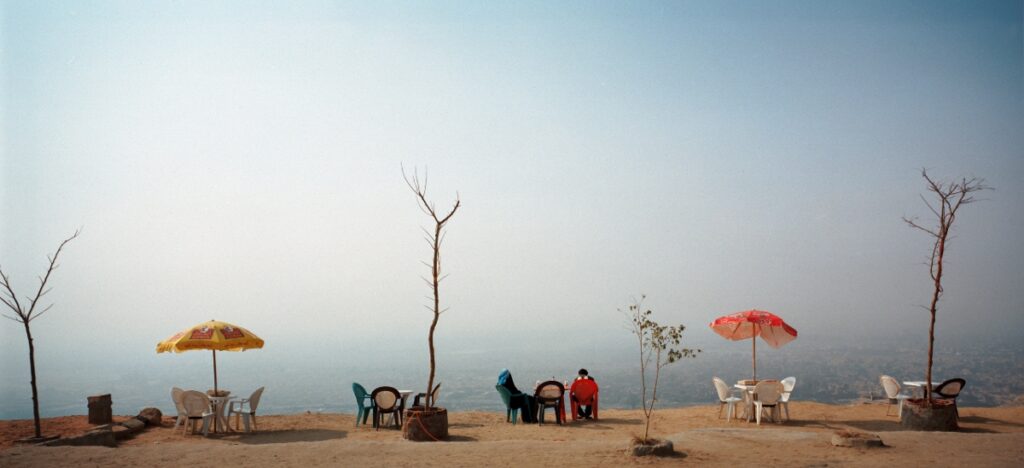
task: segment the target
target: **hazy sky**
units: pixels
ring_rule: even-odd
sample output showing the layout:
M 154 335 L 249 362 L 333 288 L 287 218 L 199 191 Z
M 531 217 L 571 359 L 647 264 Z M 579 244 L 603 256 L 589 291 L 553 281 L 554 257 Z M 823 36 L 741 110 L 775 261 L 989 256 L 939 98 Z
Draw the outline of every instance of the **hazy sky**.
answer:
M 710 339 L 708 323 L 717 316 L 754 307 L 777 312 L 805 336 L 921 333 L 926 327 L 928 237 L 903 225 L 901 216 L 923 216 L 921 167 L 939 178 L 977 175 L 998 189 L 962 211 L 948 255 L 946 295 L 940 305 L 939 333 L 1024 336 L 1024 220 L 1024 87 L 1021 2 L 365 2 L 5 2 L 0 3 L 0 152 L 0 264 L 23 295 L 34 289 L 49 252 L 80 226 L 84 232 L 68 247 L 52 280 L 54 309 L 34 324 L 39 346 L 52 353 L 76 348 L 146 355 L 174 331 L 213 317 L 246 326 L 266 339 L 268 349 L 336 348 L 371 340 L 421 353 L 429 319 L 421 261 L 430 258 L 419 228 L 428 224 L 402 179 L 399 166 L 429 168 L 430 198 L 447 208 L 458 190 L 464 205 L 452 220 L 442 260 L 450 277 L 443 285 L 441 339 L 507 346 L 626 339 L 618 309 L 642 292 L 660 320 L 687 324 L 694 339 Z M 18 325 L 2 320 L 0 356 L 24 354 L 24 338 Z

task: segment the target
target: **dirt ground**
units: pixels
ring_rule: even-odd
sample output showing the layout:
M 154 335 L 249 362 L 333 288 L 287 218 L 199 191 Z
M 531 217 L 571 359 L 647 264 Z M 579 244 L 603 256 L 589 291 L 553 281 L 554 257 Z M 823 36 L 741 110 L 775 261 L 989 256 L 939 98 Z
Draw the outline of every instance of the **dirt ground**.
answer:
M 183 434 L 181 429 L 173 429 L 173 418 L 165 416 L 163 427 L 150 428 L 115 448 L 91 447 L 43 447 L 15 445 L 13 440 L 32 435 L 32 420 L 0 421 L 0 466 L 165 466 L 185 464 L 199 466 L 326 466 L 349 465 L 372 466 L 508 466 L 530 464 L 553 464 L 567 466 L 671 465 L 690 464 L 702 466 L 868 466 L 891 465 L 916 466 L 962 464 L 982 466 L 1020 466 L 1024 457 L 1024 407 L 961 408 L 961 432 L 931 433 L 901 430 L 897 417 L 886 415 L 886 406 L 877 404 L 836 405 L 791 402 L 791 420 L 780 423 L 752 423 L 719 419 L 717 406 L 660 409 L 655 414 L 651 434 L 674 442 L 678 454 L 670 458 L 635 458 L 624 453 L 630 438 L 643 432 L 640 410 L 601 410 L 599 420 L 569 422 L 564 425 L 508 424 L 502 412 L 451 412 L 449 417 L 451 438 L 445 442 L 416 443 L 403 440 L 399 430 L 356 426 L 353 414 L 260 415 L 258 432 L 217 434 L 210 437 Z M 869 449 L 833 447 L 830 442 L 833 433 L 845 429 L 878 434 L 887 446 Z M 45 419 L 42 433 L 74 436 L 89 428 L 84 415 Z

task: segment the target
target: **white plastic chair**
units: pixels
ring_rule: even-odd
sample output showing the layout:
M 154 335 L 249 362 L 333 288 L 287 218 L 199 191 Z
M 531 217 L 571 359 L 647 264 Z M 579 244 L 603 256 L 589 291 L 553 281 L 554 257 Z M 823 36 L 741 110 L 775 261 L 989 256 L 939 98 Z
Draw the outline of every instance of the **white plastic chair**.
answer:
M 736 404 L 744 400 L 743 399 L 732 395 L 730 387 L 721 379 L 717 377 L 713 377 L 713 383 L 716 389 L 720 403 L 720 409 L 718 417 L 721 418 L 722 409 L 728 405 L 727 414 L 727 421 L 730 421 L 735 415 Z
M 191 424 L 186 424 L 183 433 L 187 433 L 189 425 L 192 425 L 192 433 L 195 434 L 195 425 L 199 420 L 203 420 L 202 431 L 204 436 L 208 435 L 210 422 L 215 415 L 211 408 L 210 401 L 206 394 L 195 390 L 182 392 L 182 405 L 185 410 L 187 422 Z
M 261 387 L 253 392 L 249 398 L 239 400 L 231 401 L 229 406 L 228 417 L 229 422 L 232 414 L 236 414 L 235 423 L 235 428 L 239 430 L 239 418 L 241 418 L 244 422 L 246 432 L 250 432 L 250 417 L 252 421 L 252 428 L 257 429 L 256 418 L 256 412 L 264 387 Z
M 781 382 L 783 386 L 783 392 L 779 400 L 779 404 L 785 413 L 785 418 L 788 422 L 790 418 L 788 411 L 788 403 L 792 392 L 796 382 L 796 379 L 793 375 L 782 380 Z
M 880 382 L 884 390 L 889 401 L 889 405 L 887 407 L 886 415 L 889 415 L 889 411 L 895 403 L 898 405 L 897 417 L 901 417 L 905 399 L 912 398 L 908 395 L 902 394 L 900 392 L 901 388 L 897 380 L 893 377 L 886 375 L 882 375 L 880 378 Z
M 778 402 L 784 389 L 783 384 L 777 381 L 761 381 L 756 385 L 754 390 L 755 398 L 753 402 L 755 407 L 756 421 L 759 426 L 764 409 L 769 409 L 770 415 L 773 421 L 780 421 L 776 416 L 779 411 L 779 407 Z
M 175 430 L 179 425 L 183 425 L 187 420 L 186 411 L 183 405 L 182 398 L 184 391 L 183 389 L 176 387 L 172 387 L 171 391 L 172 401 L 174 402 L 177 413 L 177 419 L 175 425 Z

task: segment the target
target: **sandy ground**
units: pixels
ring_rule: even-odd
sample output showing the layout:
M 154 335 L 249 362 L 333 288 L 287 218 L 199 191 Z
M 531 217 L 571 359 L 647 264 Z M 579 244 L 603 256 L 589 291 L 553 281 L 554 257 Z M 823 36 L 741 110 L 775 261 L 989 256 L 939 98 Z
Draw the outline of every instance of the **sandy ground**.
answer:
M 1024 465 L 1024 407 L 961 408 L 961 433 L 929 433 L 901 430 L 896 416 L 886 416 L 886 406 L 876 404 L 838 405 L 791 402 L 791 420 L 780 424 L 764 423 L 759 427 L 753 423 L 719 420 L 717 405 L 656 410 L 651 430 L 653 435 L 673 440 L 680 455 L 669 459 L 634 458 L 624 453 L 629 439 L 643 430 L 640 410 L 601 410 L 601 420 L 571 422 L 565 425 L 506 424 L 503 413 L 454 412 L 449 415 L 451 440 L 441 443 L 418 443 L 402 440 L 399 430 L 375 430 L 363 426 L 355 427 L 353 415 L 329 414 L 272 415 L 259 417 L 260 432 L 249 434 L 231 433 L 203 438 L 172 429 L 173 419 L 165 417 L 164 428 L 151 428 L 115 448 L 89 447 L 42 447 L 14 445 L 13 440 L 32 434 L 32 421 L 0 421 L 0 467 L 55 466 L 521 466 L 529 465 L 598 466 L 635 465 L 760 466 L 1020 466 Z M 831 434 L 843 428 L 878 434 L 888 447 L 869 449 L 840 448 L 830 445 Z M 46 419 L 43 434 L 75 435 L 89 427 L 84 416 Z

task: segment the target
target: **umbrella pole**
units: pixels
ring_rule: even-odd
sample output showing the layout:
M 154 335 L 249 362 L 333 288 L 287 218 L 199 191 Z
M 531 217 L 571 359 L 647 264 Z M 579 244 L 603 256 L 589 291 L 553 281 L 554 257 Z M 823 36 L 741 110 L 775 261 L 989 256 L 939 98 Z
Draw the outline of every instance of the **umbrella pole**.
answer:
M 758 380 L 758 335 L 756 334 L 751 337 L 751 341 L 754 351 L 752 354 L 754 357 L 754 382 L 756 383 Z M 214 376 L 214 380 L 216 383 L 217 375 L 216 377 L 217 361 L 216 357 L 213 361 Z
M 218 393 L 217 382 L 217 373 L 216 354 L 216 350 L 212 350 L 213 355 L 213 359 L 214 381 L 214 393 L 215 397 Z

